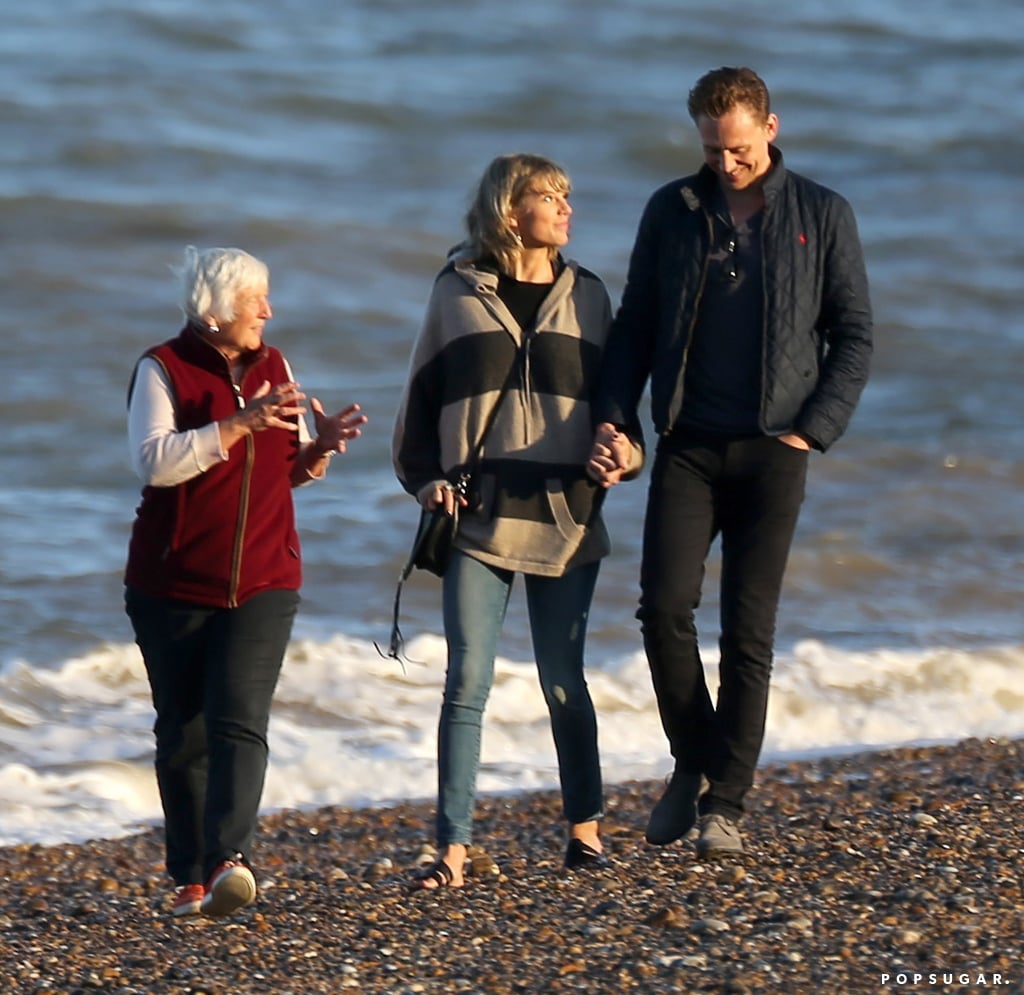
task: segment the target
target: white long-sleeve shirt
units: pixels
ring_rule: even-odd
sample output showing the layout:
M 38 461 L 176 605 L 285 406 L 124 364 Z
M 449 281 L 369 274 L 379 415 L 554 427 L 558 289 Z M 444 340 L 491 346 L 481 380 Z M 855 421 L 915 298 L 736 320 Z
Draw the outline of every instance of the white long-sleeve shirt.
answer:
M 132 468 L 146 485 L 161 487 L 175 486 L 196 477 L 218 463 L 228 460 L 228 452 L 222 448 L 218 424 L 214 422 L 196 429 L 178 431 L 172 389 L 164 368 L 153 358 L 145 357 L 139 362 L 129 403 L 128 432 Z M 300 416 L 298 426 L 298 439 L 301 447 L 312 440 L 306 420 Z M 285 361 L 289 379 L 294 379 L 291 369 Z

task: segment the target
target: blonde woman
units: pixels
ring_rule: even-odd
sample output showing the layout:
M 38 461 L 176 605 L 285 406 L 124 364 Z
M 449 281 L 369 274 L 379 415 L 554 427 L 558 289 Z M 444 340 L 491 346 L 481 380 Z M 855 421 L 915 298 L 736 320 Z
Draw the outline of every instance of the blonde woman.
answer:
M 394 465 L 403 487 L 427 510 L 443 503 L 450 513 L 459 502 L 460 523 L 454 554 L 443 580 L 443 612 L 448 658 L 438 737 L 439 789 L 437 820 L 438 862 L 417 878 L 420 888 L 462 887 L 467 849 L 470 845 L 483 712 L 492 684 L 497 644 L 515 575 L 523 576 L 536 661 L 554 736 L 568 837 L 564 864 L 571 869 L 605 864 L 599 829 L 603 806 L 595 713 L 584 674 L 584 645 L 588 614 L 601 560 L 610 549 L 601 514 L 602 468 L 589 465 L 593 435 L 590 401 L 612 315 L 608 295 L 600 279 L 560 252 L 571 239 L 570 179 L 559 165 L 538 155 L 499 156 L 486 168 L 466 218 L 467 234 L 435 281 L 396 422 L 393 444 Z M 640 462 L 623 433 L 608 467 Z M 470 493 L 462 498 L 451 485 L 466 468 L 474 474 Z M 468 467 L 487 423 L 491 422 L 479 464 Z

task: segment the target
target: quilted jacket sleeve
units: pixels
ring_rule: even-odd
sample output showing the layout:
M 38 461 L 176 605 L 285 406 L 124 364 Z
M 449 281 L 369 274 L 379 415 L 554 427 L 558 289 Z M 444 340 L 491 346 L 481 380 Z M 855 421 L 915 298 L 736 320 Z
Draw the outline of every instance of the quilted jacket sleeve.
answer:
M 595 423 L 610 422 L 624 429 L 642 447 L 642 432 L 638 415 L 638 405 L 651 372 L 659 320 L 657 274 L 658 241 L 656 231 L 658 214 L 652 198 L 641 217 L 627 272 L 627 278 L 619 308 L 614 318 L 603 357 L 599 391 L 595 408 Z
M 853 210 L 847 201 L 838 195 L 833 195 L 826 231 L 828 235 L 824 253 L 824 268 L 819 326 L 824 331 L 826 350 L 816 387 L 803 405 L 795 424 L 796 430 L 806 435 L 823 451 L 829 448 L 846 430 L 867 380 L 870 366 L 873 323 L 865 261 Z

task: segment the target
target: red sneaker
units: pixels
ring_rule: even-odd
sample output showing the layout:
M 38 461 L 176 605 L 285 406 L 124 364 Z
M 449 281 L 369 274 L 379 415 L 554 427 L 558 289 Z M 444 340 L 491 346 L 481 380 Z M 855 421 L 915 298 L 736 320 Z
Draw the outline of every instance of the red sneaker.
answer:
M 178 917 L 198 915 L 201 909 L 201 905 L 205 892 L 203 885 L 199 884 L 188 884 L 178 888 L 176 892 L 171 915 Z
M 206 884 L 205 894 L 201 902 L 201 912 L 206 915 L 215 917 L 226 916 L 250 904 L 255 900 L 257 891 L 255 877 L 240 853 L 236 859 L 222 861 L 212 872 Z

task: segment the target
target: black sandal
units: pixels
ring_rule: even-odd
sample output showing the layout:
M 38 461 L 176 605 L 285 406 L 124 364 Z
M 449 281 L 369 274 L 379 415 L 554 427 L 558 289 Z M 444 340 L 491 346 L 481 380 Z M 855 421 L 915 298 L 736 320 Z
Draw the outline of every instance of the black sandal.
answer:
M 610 862 L 603 852 L 599 851 L 577 838 L 571 838 L 567 846 L 564 863 L 565 869 L 576 870 L 585 870 L 596 869 L 608 866 Z
M 460 885 L 453 885 L 454 872 L 450 866 L 445 862 L 443 858 L 439 858 L 432 866 L 416 874 L 414 880 L 414 889 L 432 891 L 450 887 L 452 888 L 463 887 Z M 428 880 L 435 883 L 432 888 L 427 885 Z

